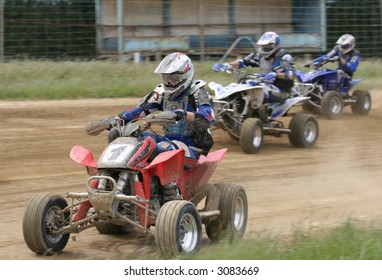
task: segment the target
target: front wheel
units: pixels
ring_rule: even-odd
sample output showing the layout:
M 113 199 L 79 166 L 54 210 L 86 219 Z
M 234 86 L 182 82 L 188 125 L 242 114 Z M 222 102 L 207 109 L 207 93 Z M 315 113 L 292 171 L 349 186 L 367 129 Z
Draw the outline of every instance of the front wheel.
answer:
M 240 132 L 240 145 L 243 151 L 244 152 L 250 154 L 254 154 L 259 152 L 262 146 L 264 134 L 263 125 L 260 119 L 254 118 L 247 118 L 243 123 Z
M 168 257 L 173 257 L 181 253 L 192 254 L 198 252 L 201 246 L 202 228 L 201 220 L 198 212 L 195 206 L 191 202 L 183 200 L 177 200 L 173 201 L 170 201 L 166 203 L 160 208 L 155 225 L 155 238 L 157 247 L 163 256 Z
M 63 197 L 49 193 L 42 193 L 34 196 L 30 201 L 25 210 L 23 218 L 23 233 L 24 239 L 28 247 L 34 252 L 38 254 L 45 254 L 50 255 L 61 252 L 65 247 L 68 241 L 70 234 L 62 234 L 60 235 L 53 233 L 63 227 L 67 222 L 69 212 L 62 212 L 68 205 L 66 201 Z
M 371 108 L 371 97 L 369 92 L 365 90 L 355 90 L 351 97 L 357 101 L 351 105 L 351 109 L 354 114 L 363 115 L 367 115 L 369 112 Z
M 343 100 L 341 95 L 336 91 L 332 90 L 332 91 L 325 92 L 322 98 L 321 103 L 321 113 L 326 117 L 329 119 L 339 119 L 342 115 L 344 105 L 343 104 Z
M 314 146 L 318 138 L 319 134 L 319 125 L 317 119 L 313 115 L 307 114 L 298 114 L 294 115 L 290 122 L 289 126 L 290 132 L 288 136 L 291 144 L 296 147 L 300 148 L 304 148 Z
M 245 232 L 248 215 L 248 205 L 246 193 L 243 187 L 236 184 L 225 183 L 215 184 L 215 186 L 220 190 L 219 207 L 220 214 L 216 219 L 206 223 L 206 231 L 207 235 L 211 241 L 215 242 L 225 238 L 231 241 L 242 238 Z

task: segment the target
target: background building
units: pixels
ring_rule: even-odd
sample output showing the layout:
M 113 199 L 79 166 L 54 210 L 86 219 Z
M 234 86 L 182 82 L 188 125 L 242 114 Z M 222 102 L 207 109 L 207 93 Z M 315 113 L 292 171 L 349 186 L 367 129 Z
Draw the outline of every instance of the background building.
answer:
M 382 1 L 378 0 L 195 0 L 188 1 L 180 0 L 0 0 L 0 60 L 9 58 L 98 59 L 110 58 L 137 59 L 156 59 L 175 50 L 183 51 L 197 59 L 207 60 L 211 57 L 223 57 L 243 55 L 253 50 L 258 37 L 265 31 L 275 31 L 281 35 L 283 45 L 298 56 L 308 53 L 323 52 L 332 47 L 338 37 L 345 33 L 352 33 L 357 39 L 357 48 L 361 50 L 363 57 L 379 57 L 382 53 L 381 32 L 381 17 Z

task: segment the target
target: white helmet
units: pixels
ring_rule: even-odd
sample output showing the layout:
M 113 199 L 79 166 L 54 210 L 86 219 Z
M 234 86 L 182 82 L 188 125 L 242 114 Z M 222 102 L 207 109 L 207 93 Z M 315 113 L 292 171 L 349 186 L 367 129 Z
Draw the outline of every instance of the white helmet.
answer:
M 344 34 L 337 40 L 336 44 L 339 45 L 342 51 L 342 53 L 346 54 L 347 53 L 353 50 L 355 46 L 355 37 L 349 34 Z
M 265 57 L 266 58 L 268 58 L 274 54 L 279 49 L 280 39 L 279 35 L 277 33 L 273 32 L 266 32 L 261 36 L 257 42 L 259 54 Z
M 175 99 L 180 96 L 185 89 L 190 85 L 193 79 L 194 75 L 194 68 L 190 58 L 186 55 L 182 53 L 171 53 L 164 58 L 153 73 L 160 73 L 161 75 L 164 87 L 164 93 L 167 98 L 171 101 Z

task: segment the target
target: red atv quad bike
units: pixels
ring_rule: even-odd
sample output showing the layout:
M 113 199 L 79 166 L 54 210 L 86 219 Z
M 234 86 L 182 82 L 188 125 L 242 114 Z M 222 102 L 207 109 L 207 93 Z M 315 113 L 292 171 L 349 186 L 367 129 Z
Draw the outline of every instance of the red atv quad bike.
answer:
M 25 210 L 23 220 L 23 233 L 26 244 L 36 254 L 53 254 L 61 252 L 65 247 L 71 233 L 78 233 L 94 226 L 101 234 L 130 234 L 134 229 L 153 237 L 160 252 L 165 257 L 173 257 L 179 254 L 194 254 L 200 249 L 202 236 L 202 224 L 205 224 L 207 235 L 211 241 L 218 241 L 224 238 L 231 240 L 241 238 L 245 233 L 248 211 L 247 195 L 243 187 L 234 183 L 223 183 L 209 184 L 209 179 L 227 151 L 226 148 L 211 152 L 207 156 L 201 155 L 198 160 L 186 157 L 186 148 L 181 148 L 156 154 L 156 142 L 150 137 L 143 137 L 143 132 L 147 127 L 134 121 L 124 125 L 116 125 L 121 135 L 107 145 L 96 163 L 90 150 L 77 145 L 72 148 L 70 156 L 74 161 L 86 167 L 89 177 L 86 184 L 86 192 L 67 192 L 65 197 L 50 193 L 36 194 L 30 201 Z M 160 124 L 174 122 L 175 115 L 171 112 L 162 112 L 158 114 L 146 116 L 145 123 Z M 202 210 L 196 207 L 201 204 Z

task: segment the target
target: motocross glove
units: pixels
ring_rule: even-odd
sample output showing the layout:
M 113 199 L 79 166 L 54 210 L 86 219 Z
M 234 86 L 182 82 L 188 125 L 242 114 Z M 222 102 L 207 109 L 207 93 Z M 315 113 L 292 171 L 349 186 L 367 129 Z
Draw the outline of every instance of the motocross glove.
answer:
M 179 109 L 173 111 L 176 115 L 175 120 L 178 121 L 186 118 L 187 114 L 187 111 Z
M 309 61 L 307 62 L 302 65 L 302 66 L 308 68 L 314 63 L 313 61 Z
M 109 127 L 105 129 L 109 131 L 118 124 L 120 124 L 121 120 L 117 117 L 111 117 L 107 119 L 104 118 L 99 120 L 101 121 L 99 122 L 105 122 L 105 121 L 109 122 Z
M 256 74 L 257 79 L 258 78 L 262 78 L 266 76 L 267 75 L 263 73 L 260 73 Z
M 267 83 L 273 83 L 277 76 L 277 73 L 275 72 L 271 72 L 267 74 L 263 77 L 263 81 Z
M 216 63 L 218 64 L 214 64 L 212 68 L 214 72 L 218 72 L 223 71 L 225 72 L 231 69 L 233 67 L 228 63 L 220 64 Z

